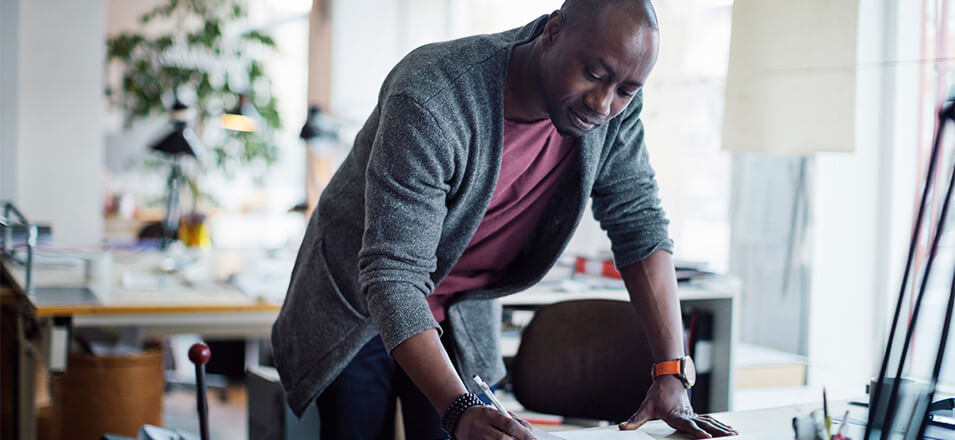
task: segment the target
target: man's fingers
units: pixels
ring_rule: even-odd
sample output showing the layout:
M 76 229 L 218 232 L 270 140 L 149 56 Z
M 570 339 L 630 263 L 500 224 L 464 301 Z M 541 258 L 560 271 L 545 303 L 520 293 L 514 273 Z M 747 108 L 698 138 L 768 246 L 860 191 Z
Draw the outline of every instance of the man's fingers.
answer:
M 699 427 L 692 419 L 680 416 L 670 419 L 666 419 L 667 423 L 674 428 L 683 433 L 691 435 L 695 438 L 710 438 L 713 436 Z
M 723 427 L 718 425 L 716 421 L 712 419 L 708 419 L 701 417 L 697 417 L 693 420 L 697 425 L 698 427 L 705 431 L 712 436 L 717 437 L 721 437 L 731 435 L 732 433 L 731 431 Z
M 510 416 L 517 421 L 526 428 L 530 430 L 531 428 L 532 430 L 532 425 L 528 422 L 527 421 L 520 418 L 515 414 L 514 413 L 509 411 Z
M 727 424 L 723 423 L 709 415 L 702 415 L 698 417 L 708 422 L 715 427 L 720 429 L 723 435 L 738 435 L 738 432 L 733 428 Z M 714 433 L 713 430 L 709 432 Z
M 650 418 L 647 411 L 640 409 L 631 418 L 625 422 L 619 424 L 618 426 L 620 430 L 635 430 L 650 420 Z
M 530 427 L 526 427 L 517 420 L 512 418 L 508 422 L 505 427 L 504 432 L 518 440 L 535 440 Z
M 529 427 L 526 427 L 516 418 L 509 417 L 495 410 L 492 420 L 492 425 L 515 439 L 522 440 L 535 440 L 534 436 L 532 435 Z
M 709 415 L 703 415 L 698 418 L 704 419 L 712 425 L 720 429 L 724 432 L 733 435 L 738 435 L 738 433 L 735 429 L 728 425 L 716 419 Z

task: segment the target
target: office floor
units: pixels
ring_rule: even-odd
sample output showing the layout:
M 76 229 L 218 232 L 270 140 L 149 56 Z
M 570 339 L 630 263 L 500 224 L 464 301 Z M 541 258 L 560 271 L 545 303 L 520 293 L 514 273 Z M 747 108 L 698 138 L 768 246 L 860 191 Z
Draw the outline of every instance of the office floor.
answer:
M 209 409 L 210 437 L 218 439 L 246 439 L 248 435 L 247 396 L 243 386 L 231 386 L 228 391 L 228 398 L 225 402 L 221 400 L 213 393 L 209 393 Z M 165 393 L 163 401 L 163 427 L 194 433 L 198 433 L 198 418 L 196 408 L 196 396 L 194 391 L 178 389 Z

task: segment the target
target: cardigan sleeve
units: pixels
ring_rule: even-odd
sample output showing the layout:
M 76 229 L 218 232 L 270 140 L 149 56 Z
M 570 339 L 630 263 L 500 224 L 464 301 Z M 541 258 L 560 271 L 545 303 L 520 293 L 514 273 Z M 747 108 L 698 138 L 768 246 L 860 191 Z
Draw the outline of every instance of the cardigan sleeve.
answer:
M 621 268 L 646 258 L 656 250 L 660 249 L 673 253 L 673 241 L 669 238 L 667 227 L 669 223 L 661 206 L 654 171 L 651 167 L 644 139 L 644 129 L 640 117 L 642 106 L 642 91 L 624 115 L 615 136 L 607 140 L 610 150 L 598 174 L 592 193 L 592 208 L 594 216 L 609 237 L 616 267 Z
M 439 328 L 425 299 L 435 289 L 430 274 L 436 269 L 436 251 L 447 209 L 446 200 L 454 167 L 452 148 L 432 114 L 412 98 L 404 95 L 395 95 L 387 99 L 382 106 L 378 130 L 371 150 L 366 173 L 365 206 L 365 226 L 359 258 L 359 285 L 366 298 L 370 317 L 376 326 L 389 353 L 404 340 L 430 328 Z

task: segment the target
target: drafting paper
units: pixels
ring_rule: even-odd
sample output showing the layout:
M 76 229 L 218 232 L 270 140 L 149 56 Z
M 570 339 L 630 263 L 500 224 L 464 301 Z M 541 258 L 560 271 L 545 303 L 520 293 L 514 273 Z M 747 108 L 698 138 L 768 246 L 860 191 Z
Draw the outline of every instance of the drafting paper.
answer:
M 600 440 L 604 439 L 635 440 L 654 440 L 649 435 L 639 430 L 623 431 L 615 426 L 600 428 L 591 428 L 575 430 L 559 431 L 549 433 L 535 429 L 532 433 L 540 440 Z

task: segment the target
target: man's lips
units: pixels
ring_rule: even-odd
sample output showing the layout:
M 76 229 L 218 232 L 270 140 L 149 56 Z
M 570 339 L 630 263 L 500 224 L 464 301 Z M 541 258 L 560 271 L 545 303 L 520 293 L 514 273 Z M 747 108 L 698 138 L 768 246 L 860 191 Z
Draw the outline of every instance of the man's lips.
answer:
M 590 130 L 597 126 L 598 124 L 582 116 L 571 108 L 568 108 L 568 112 L 570 116 L 571 121 L 579 128 L 583 130 Z

